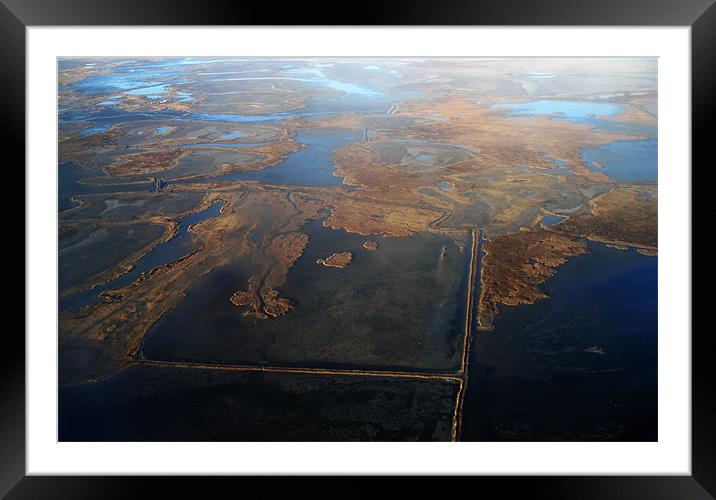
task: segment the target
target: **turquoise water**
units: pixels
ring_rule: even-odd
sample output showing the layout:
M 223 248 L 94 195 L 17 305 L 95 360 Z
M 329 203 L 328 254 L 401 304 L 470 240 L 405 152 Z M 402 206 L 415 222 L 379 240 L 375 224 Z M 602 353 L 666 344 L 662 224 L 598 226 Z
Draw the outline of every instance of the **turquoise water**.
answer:
M 179 220 L 179 227 L 176 234 L 170 239 L 157 245 L 141 258 L 130 271 L 100 286 L 73 294 L 59 299 L 59 311 L 79 308 L 91 304 L 101 302 L 100 294 L 108 290 L 120 289 L 130 284 L 143 274 L 156 268 L 174 261 L 186 255 L 193 250 L 194 244 L 188 230 L 191 226 L 219 215 L 223 202 L 217 201 L 209 207 L 201 211 L 187 215 Z
M 453 185 L 451 183 L 444 181 L 439 181 L 437 184 L 437 186 L 441 189 L 445 190 L 449 190 L 453 189 Z
M 656 183 L 658 178 L 658 145 L 656 140 L 639 140 L 635 141 L 617 141 L 591 149 L 584 150 L 582 157 L 588 167 L 595 172 L 601 172 L 618 182 L 631 183 Z M 602 166 L 598 167 L 595 162 Z

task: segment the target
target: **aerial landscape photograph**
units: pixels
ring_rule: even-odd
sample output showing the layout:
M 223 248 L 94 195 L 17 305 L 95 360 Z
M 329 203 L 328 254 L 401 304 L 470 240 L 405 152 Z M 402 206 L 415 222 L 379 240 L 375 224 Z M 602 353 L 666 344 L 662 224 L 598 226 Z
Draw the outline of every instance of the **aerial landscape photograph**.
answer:
M 58 441 L 237 441 L 242 442 L 395 441 L 658 441 L 658 210 L 657 57 L 568 58 L 130 57 L 62 57 L 57 59 L 58 149 Z

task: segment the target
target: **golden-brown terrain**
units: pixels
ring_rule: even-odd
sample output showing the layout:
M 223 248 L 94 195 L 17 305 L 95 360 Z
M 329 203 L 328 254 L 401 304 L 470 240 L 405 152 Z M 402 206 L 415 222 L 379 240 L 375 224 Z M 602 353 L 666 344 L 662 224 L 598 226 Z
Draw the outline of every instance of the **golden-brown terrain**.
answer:
M 656 186 L 642 185 L 638 186 L 619 186 L 590 200 L 584 210 L 551 229 L 560 233 L 586 237 L 592 240 L 656 250 L 658 245 L 658 192 Z
M 483 330 L 491 329 L 493 317 L 497 314 L 501 305 L 512 306 L 523 304 L 530 304 L 548 296 L 538 287 L 556 272 L 556 268 L 567 261 L 566 257 L 575 256 L 589 252 L 586 243 L 575 238 L 549 232 L 543 229 L 533 229 L 493 237 L 487 241 L 483 261 L 482 281 L 477 320 L 478 327 Z
M 328 267 L 332 267 L 341 269 L 344 268 L 350 264 L 352 260 L 352 252 L 341 252 L 339 253 L 335 253 L 325 258 L 318 259 L 315 263 Z

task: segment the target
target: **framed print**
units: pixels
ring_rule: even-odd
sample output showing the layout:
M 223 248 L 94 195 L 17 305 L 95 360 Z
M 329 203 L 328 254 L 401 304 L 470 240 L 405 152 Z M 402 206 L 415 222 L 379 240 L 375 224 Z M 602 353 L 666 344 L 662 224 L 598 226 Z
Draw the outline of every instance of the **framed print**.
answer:
M 57 494 L 62 498 L 103 497 L 140 484 L 135 475 L 472 475 L 544 498 L 589 497 L 710 498 L 713 493 L 713 401 L 706 338 L 691 327 L 691 163 L 705 153 L 705 124 L 710 115 L 716 8 L 708 2 L 603 5 L 515 2 L 510 10 L 487 2 L 434 5 L 418 12 L 398 4 L 344 27 L 253 6 L 147 4 L 4 2 L 2 38 L 9 149 L 25 158 L 26 232 L 26 326 L 24 340 L 16 334 L 6 374 L 3 491 L 10 499 Z M 116 476 L 74 481 L 70 487 L 66 476 Z

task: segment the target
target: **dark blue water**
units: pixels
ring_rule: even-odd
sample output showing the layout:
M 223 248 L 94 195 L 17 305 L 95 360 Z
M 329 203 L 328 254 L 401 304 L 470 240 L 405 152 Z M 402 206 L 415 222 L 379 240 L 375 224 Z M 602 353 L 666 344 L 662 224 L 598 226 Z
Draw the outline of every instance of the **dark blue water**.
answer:
M 108 290 L 114 290 L 122 288 L 130 284 L 146 272 L 174 261 L 190 253 L 194 248 L 194 243 L 188 231 L 189 227 L 219 215 L 224 202 L 216 201 L 209 207 L 201 211 L 189 214 L 179 220 L 179 227 L 176 234 L 170 239 L 156 246 L 141 258 L 130 271 L 104 284 L 91 289 L 81 291 L 59 299 L 59 311 L 81 308 L 87 305 L 101 302 L 100 294 Z
M 657 439 L 657 257 L 645 257 L 634 250 L 620 251 L 595 242 L 590 244 L 591 254 L 570 258 L 543 287 L 550 298 L 531 305 L 504 308 L 495 318 L 493 332 L 475 332 L 471 349 L 468 384 L 464 409 L 462 439 L 468 441 L 557 441 L 571 440 L 652 441 Z
M 591 149 L 584 149 L 582 157 L 588 167 L 595 172 L 601 172 L 618 182 L 631 183 L 656 183 L 658 176 L 658 145 L 656 140 L 639 140 L 635 141 L 617 141 Z M 598 162 L 602 167 L 595 166 L 593 162 Z
M 234 263 L 217 269 L 191 286 L 185 299 L 153 326 L 145 337 L 142 352 L 147 359 L 199 360 L 203 361 L 343 368 L 453 370 L 459 365 L 465 318 L 465 297 L 470 251 L 460 252 L 451 237 L 424 233 L 404 238 L 376 236 L 367 237 L 323 227 L 321 219 L 305 224 L 301 230 L 309 236 L 309 243 L 304 253 L 289 271 L 286 282 L 279 287 L 281 295 L 293 301 L 296 307 L 283 317 L 261 320 L 247 317 L 228 300 L 236 290 L 244 288 L 252 275 L 264 272 L 267 262 L 265 257 L 238 257 Z M 343 269 L 332 269 L 318 265 L 315 261 L 339 250 L 353 252 L 352 264 Z M 368 239 L 378 242 L 377 250 L 370 252 L 361 246 Z M 470 240 L 464 240 L 465 248 L 469 248 Z
M 213 179 L 221 181 L 230 181 L 253 180 L 271 184 L 314 185 L 321 186 L 341 186 L 343 178 L 333 176 L 334 166 L 332 158 L 334 151 L 350 143 L 360 141 L 362 137 L 362 132 L 346 130 L 322 130 L 307 130 L 297 132 L 296 139 L 298 143 L 305 145 L 304 148 L 290 154 L 278 165 L 257 171 L 227 174 Z
M 149 181 L 140 183 L 131 184 L 94 185 L 88 184 L 83 184 L 80 180 L 97 177 L 97 173 L 89 170 L 83 169 L 71 162 L 59 164 L 58 173 L 58 213 L 79 205 L 71 200 L 75 196 L 87 194 L 149 191 L 153 188 L 153 184 Z

